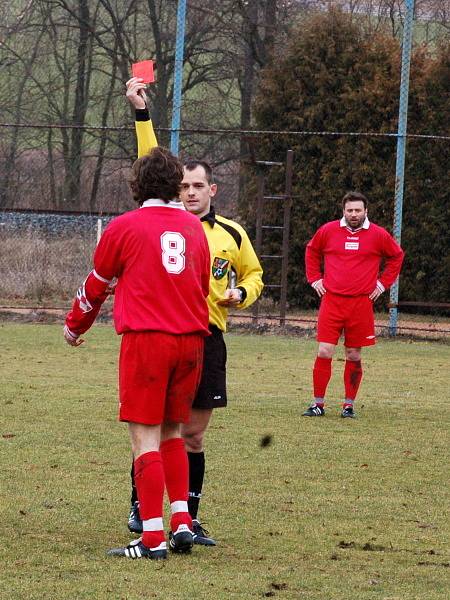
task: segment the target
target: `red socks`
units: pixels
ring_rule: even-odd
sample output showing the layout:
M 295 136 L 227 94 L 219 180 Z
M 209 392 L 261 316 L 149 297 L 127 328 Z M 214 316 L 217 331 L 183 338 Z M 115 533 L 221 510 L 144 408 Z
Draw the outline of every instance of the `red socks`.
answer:
M 352 404 L 356 397 L 362 377 L 362 370 L 361 361 L 352 361 L 346 360 L 345 365 L 344 375 L 345 397 L 344 406 Z M 346 403 L 348 399 L 350 402 Z
M 142 543 L 149 548 L 155 548 L 166 542 L 163 524 L 163 506 L 164 488 L 166 487 L 171 505 L 172 515 L 170 524 L 172 531 L 176 532 L 180 524 L 187 525 L 192 530 L 192 521 L 187 507 L 189 474 L 188 459 L 183 440 L 179 437 L 163 441 L 160 446 L 160 452 L 154 451 L 145 453 L 138 457 L 134 462 L 135 482 L 138 494 L 140 515 L 143 522 L 143 528 Z
M 323 406 L 323 400 L 325 396 L 328 383 L 331 377 L 331 372 L 332 358 L 322 358 L 317 356 L 314 364 L 313 373 L 313 382 L 315 403 Z M 356 397 L 362 377 L 362 370 L 361 361 L 351 361 L 347 359 L 345 362 L 344 376 L 345 396 L 344 406 L 348 405 L 352 405 Z
M 164 482 L 164 474 L 163 465 L 160 452 L 153 451 L 142 454 L 134 460 L 135 482 L 138 493 L 140 514 L 143 521 L 144 530 L 142 537 L 142 543 L 149 548 L 155 548 L 165 541 L 165 537 L 162 518 L 163 512 Z
M 314 395 L 315 399 L 322 399 L 325 397 L 327 386 L 331 377 L 331 370 L 332 358 L 322 358 L 317 356 L 314 363 L 313 372 L 313 385 Z
M 170 523 L 171 531 L 176 532 L 180 524 L 188 525 L 189 529 L 192 529 L 192 520 L 189 514 L 187 505 L 189 482 L 189 465 L 184 443 L 183 438 L 171 438 L 161 443 L 160 448 L 164 471 L 166 488 L 171 506 L 172 517 Z

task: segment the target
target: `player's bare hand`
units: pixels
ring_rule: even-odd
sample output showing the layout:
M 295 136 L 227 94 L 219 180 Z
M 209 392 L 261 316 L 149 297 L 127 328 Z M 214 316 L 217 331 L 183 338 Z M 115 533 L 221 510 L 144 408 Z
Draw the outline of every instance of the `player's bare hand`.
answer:
M 374 302 L 380 297 L 383 292 L 377 287 L 375 287 L 375 288 L 371 294 L 369 295 L 369 299 L 373 301 Z
M 224 298 L 218 301 L 217 304 L 221 306 L 230 307 L 234 307 L 241 303 L 241 291 L 238 289 L 227 289 L 225 293 Z
M 68 328 L 65 324 L 64 328 L 63 333 L 65 339 L 67 343 L 68 344 L 74 347 L 77 347 L 84 343 L 84 339 L 83 339 L 76 335 L 68 329 Z
M 132 105 L 136 109 L 146 109 L 148 102 L 148 98 L 146 94 L 146 84 L 144 84 L 142 78 L 132 77 L 126 84 L 127 91 L 126 92 L 126 96 L 128 100 Z
M 323 279 L 320 279 L 318 280 L 312 284 L 313 289 L 315 290 L 319 297 L 321 297 L 326 293 L 326 289 L 323 284 Z

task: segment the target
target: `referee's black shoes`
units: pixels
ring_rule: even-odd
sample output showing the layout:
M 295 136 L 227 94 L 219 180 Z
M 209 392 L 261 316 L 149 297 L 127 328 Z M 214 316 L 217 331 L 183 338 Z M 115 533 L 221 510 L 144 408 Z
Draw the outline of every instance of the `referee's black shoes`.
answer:
M 197 519 L 193 519 L 192 523 L 193 525 L 194 544 L 208 546 L 216 546 L 217 544 L 215 540 L 209 537 L 209 533 L 201 524 Z
M 141 534 L 143 530 L 142 521 L 140 517 L 139 506 L 139 502 L 137 501 L 132 504 L 128 520 L 128 528 L 130 532 L 134 533 Z

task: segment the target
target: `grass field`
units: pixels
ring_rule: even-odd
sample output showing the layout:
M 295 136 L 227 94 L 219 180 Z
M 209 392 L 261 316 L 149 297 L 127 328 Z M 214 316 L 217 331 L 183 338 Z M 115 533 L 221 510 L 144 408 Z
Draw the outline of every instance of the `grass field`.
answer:
M 0 447 L 1 487 L 0 494 L 2 557 L 0 572 L 0 599 L 196 599 L 264 598 L 322 600 L 431 600 L 448 598 L 450 566 L 448 547 L 449 383 L 450 345 L 435 343 L 384 340 L 365 352 L 365 371 L 356 420 L 338 418 L 343 364 L 341 350 L 335 363 L 326 418 L 310 419 L 299 417 L 310 396 L 310 373 L 316 343 L 302 338 L 229 334 L 229 408 L 217 410 L 207 438 L 207 477 L 201 515 L 220 544 L 215 548 L 195 548 L 191 556 L 171 556 L 166 562 L 129 561 L 105 557 L 106 548 L 127 543 L 130 456 L 126 427 L 116 421 L 116 359 L 119 341 L 109 326 L 95 326 L 82 347 L 74 350 L 63 343 L 60 326 L 5 323 L 0 324 Z M 260 438 L 272 434 L 271 445 L 260 448 Z

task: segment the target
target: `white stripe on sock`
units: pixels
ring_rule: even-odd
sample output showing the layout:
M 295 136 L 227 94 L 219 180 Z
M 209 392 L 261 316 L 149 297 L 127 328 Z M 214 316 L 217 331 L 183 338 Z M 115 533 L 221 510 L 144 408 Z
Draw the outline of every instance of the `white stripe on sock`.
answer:
M 176 501 L 171 503 L 171 510 L 172 514 L 174 514 L 180 512 L 188 512 L 188 506 L 186 501 Z
M 162 517 L 157 517 L 159 518 L 154 518 L 146 520 L 143 520 L 143 531 L 159 531 L 163 530 L 164 526 L 163 525 L 163 521 Z

